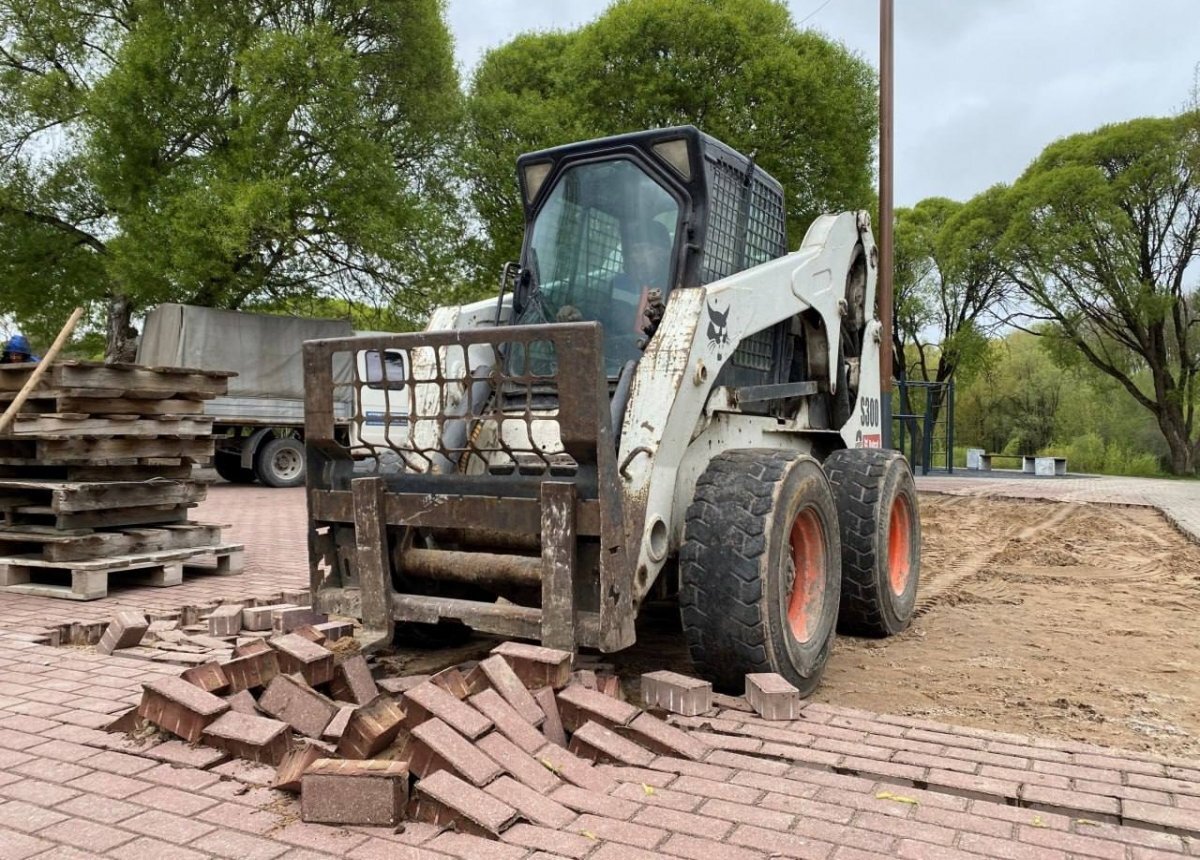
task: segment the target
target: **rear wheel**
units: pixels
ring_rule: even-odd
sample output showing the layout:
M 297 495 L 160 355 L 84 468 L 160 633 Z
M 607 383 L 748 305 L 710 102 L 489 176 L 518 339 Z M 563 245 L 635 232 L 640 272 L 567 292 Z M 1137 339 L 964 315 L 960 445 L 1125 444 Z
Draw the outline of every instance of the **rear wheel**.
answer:
M 835 493 L 843 553 L 839 628 L 843 633 L 887 637 L 905 629 L 912 620 L 919 580 L 921 536 L 915 485 L 907 462 L 899 452 L 879 449 L 845 449 L 830 455 L 823 465 Z
M 741 693 L 746 673 L 778 672 L 808 696 L 818 684 L 834 641 L 840 589 L 840 547 L 836 509 L 829 483 L 816 460 L 795 452 L 772 450 L 728 451 L 713 459 L 697 483 L 694 499 L 687 512 L 684 542 L 680 552 L 680 604 L 684 631 L 696 669 L 721 689 Z
M 255 474 L 253 469 L 241 467 L 241 456 L 237 452 L 217 451 L 214 455 L 213 465 L 215 470 L 221 478 L 231 483 L 240 484 L 248 484 L 254 482 Z
M 305 456 L 303 443 L 291 437 L 269 439 L 258 450 L 255 457 L 255 474 L 262 483 L 270 487 L 283 488 L 301 486 L 305 483 Z

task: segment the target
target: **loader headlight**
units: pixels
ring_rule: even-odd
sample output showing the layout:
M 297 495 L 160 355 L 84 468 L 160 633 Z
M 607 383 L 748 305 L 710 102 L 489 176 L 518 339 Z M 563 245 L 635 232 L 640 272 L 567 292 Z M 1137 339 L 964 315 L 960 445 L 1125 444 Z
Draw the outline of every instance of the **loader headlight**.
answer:
M 679 138 L 654 144 L 652 148 L 655 153 L 672 167 L 686 180 L 691 180 L 691 163 L 686 139 Z
M 524 167 L 524 176 L 526 203 L 531 204 L 536 198 L 540 189 L 549 175 L 553 165 L 552 162 L 540 162 Z

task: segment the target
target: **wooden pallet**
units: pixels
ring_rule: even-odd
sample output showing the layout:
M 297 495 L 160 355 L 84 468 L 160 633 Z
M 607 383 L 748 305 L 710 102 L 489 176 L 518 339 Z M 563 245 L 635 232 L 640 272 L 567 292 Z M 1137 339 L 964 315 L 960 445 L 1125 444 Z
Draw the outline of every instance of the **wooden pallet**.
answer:
M 63 360 L 57 362 L 44 374 L 38 390 L 68 391 L 76 396 L 153 398 L 157 395 L 185 399 L 208 399 L 227 393 L 228 379 L 234 373 L 205 371 L 186 368 L 159 368 L 125 364 L 106 364 L 95 362 Z M 0 391 L 13 396 L 20 391 L 32 372 L 34 365 L 0 365 Z
M 192 465 L 177 458 L 147 459 L 134 464 L 117 466 L 65 465 L 47 465 L 39 464 L 18 466 L 0 465 L 0 480 L 13 479 L 88 482 L 96 481 L 139 482 L 157 479 L 188 481 L 192 479 Z
M 35 526 L 65 531 L 156 525 L 177 524 L 186 522 L 190 511 L 194 504 L 177 504 L 119 508 L 108 510 L 95 510 L 56 514 L 49 507 L 29 506 L 13 511 L 3 512 L 4 525 L 8 527 Z
M 0 465 L 24 466 L 29 465 L 67 465 L 114 466 L 137 465 L 148 460 L 174 459 L 195 462 L 207 462 L 213 456 L 214 442 L 211 436 L 206 435 L 201 438 L 115 438 L 99 439 L 50 437 L 19 439 L 0 439 Z
M 223 544 L 217 546 L 156 552 L 66 563 L 46 561 L 38 557 L 22 556 L 0 557 L 0 592 L 17 593 L 77 600 L 95 600 L 107 596 L 110 576 L 119 576 L 124 584 L 164 587 L 181 584 L 185 567 L 198 567 L 197 563 L 215 558 L 215 566 L 204 566 L 206 571 L 220 575 L 240 574 L 244 565 L 244 546 L 239 544 Z
M 36 556 L 47 562 L 75 562 L 172 550 L 220 546 L 222 525 L 202 523 L 184 523 L 157 527 L 128 528 L 106 531 L 82 529 L 67 531 L 34 526 L 22 526 L 0 529 L 0 551 L 9 556 Z
M 83 413 L 93 417 L 132 415 L 142 417 L 203 415 L 204 401 L 173 398 L 137 398 L 121 396 L 107 397 L 86 397 L 68 392 L 51 390 L 43 391 L 38 390 L 22 406 L 23 413 L 43 415 Z M 11 400 L 13 392 L 0 392 L 0 402 Z
M 213 417 L 200 415 L 161 415 L 145 416 L 137 414 L 110 415 L 98 418 L 87 412 L 70 413 L 18 413 L 5 436 L 16 438 L 32 437 L 60 440 L 78 438 L 107 439 L 111 437 L 167 438 L 192 438 L 211 435 Z
M 193 504 L 203 500 L 206 494 L 206 487 L 186 481 L 159 479 L 136 482 L 98 481 L 63 481 L 36 479 L 0 479 L 0 510 L 7 511 L 12 510 L 19 511 L 28 506 L 47 508 L 51 513 L 62 514 L 119 508 Z

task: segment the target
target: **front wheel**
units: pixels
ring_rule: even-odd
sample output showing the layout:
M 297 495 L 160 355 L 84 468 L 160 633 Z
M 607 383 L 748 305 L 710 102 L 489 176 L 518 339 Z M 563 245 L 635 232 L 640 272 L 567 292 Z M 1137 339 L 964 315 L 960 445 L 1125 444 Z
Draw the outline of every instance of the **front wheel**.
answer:
M 228 482 L 238 484 L 246 484 L 253 483 L 255 479 L 255 474 L 253 469 L 242 467 L 240 454 L 228 451 L 216 451 L 214 455 L 213 464 L 215 470 L 219 476 Z
M 269 439 L 258 450 L 255 457 L 255 474 L 264 485 L 277 488 L 284 488 L 302 486 L 305 482 L 305 454 L 303 444 L 297 439 L 289 437 Z
M 815 459 L 792 451 L 750 449 L 729 451 L 715 457 L 697 483 L 694 500 L 687 510 L 684 541 L 680 553 L 680 604 L 684 632 L 696 670 L 722 690 L 741 693 L 747 673 L 777 672 L 809 696 L 818 684 L 834 642 L 840 593 L 841 553 L 836 507 L 829 482 Z
M 843 633 L 882 637 L 899 633 L 910 624 L 915 607 L 919 577 L 921 537 L 919 515 L 914 479 L 905 459 L 899 452 L 881 449 L 844 449 L 831 454 L 823 464 L 834 491 L 840 524 L 843 555 L 840 628 Z

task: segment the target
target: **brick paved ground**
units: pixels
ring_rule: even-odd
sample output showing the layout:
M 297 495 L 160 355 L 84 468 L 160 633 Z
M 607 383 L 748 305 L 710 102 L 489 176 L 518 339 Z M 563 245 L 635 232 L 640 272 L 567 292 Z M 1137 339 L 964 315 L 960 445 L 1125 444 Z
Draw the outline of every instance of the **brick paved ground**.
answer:
M 304 584 L 302 496 L 298 493 L 216 486 L 200 513 L 204 519 L 241 520 L 230 537 L 248 545 L 248 571 L 240 577 L 197 577 L 171 589 L 129 589 L 89 604 L 19 596 L 0 596 L 0 858 L 250 858 L 300 860 L 319 858 L 586 858 L 590 860 L 810 858 L 1115 858 L 1200 857 L 1200 762 L 1185 762 L 810 703 L 795 722 L 767 723 L 739 710 L 676 721 L 714 748 L 703 763 L 659 758 L 646 769 L 605 767 L 615 784 L 606 794 L 561 785 L 548 798 L 570 811 L 558 830 L 519 823 L 497 844 L 415 823 L 396 833 L 389 828 L 337 828 L 300 823 L 295 798 L 260 787 L 271 772 L 176 742 L 137 745 L 98 728 L 138 698 L 142 681 L 178 670 L 77 648 L 56 648 L 30 641 L 35 631 L 67 620 L 107 618 L 117 606 L 164 608 L 231 597 L 264 596 Z
M 1191 480 L 1131 478 L 1107 476 L 1074 476 L 1059 478 L 988 477 L 985 473 L 956 472 L 953 476 L 942 475 L 917 477 L 917 485 L 920 490 L 963 495 L 1042 499 L 1061 501 L 1094 502 L 1149 506 L 1157 508 L 1183 532 L 1200 542 L 1200 481 Z

